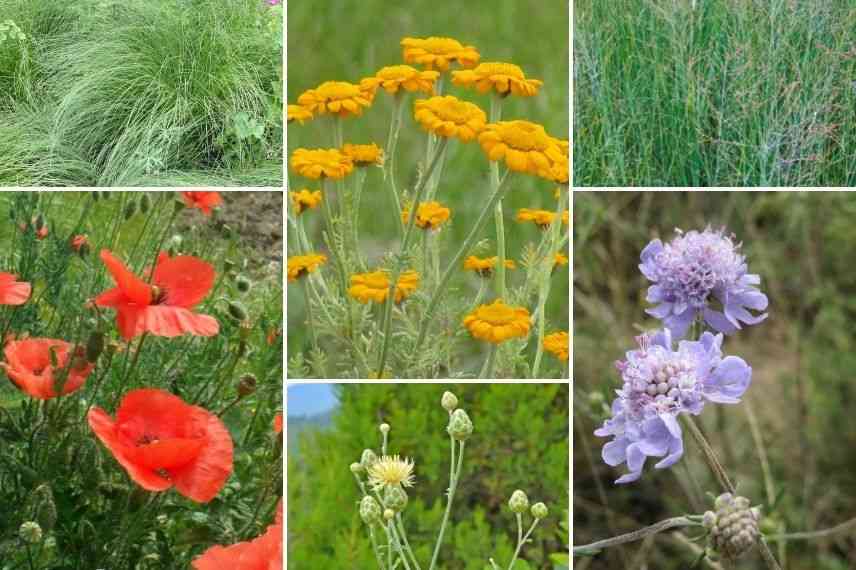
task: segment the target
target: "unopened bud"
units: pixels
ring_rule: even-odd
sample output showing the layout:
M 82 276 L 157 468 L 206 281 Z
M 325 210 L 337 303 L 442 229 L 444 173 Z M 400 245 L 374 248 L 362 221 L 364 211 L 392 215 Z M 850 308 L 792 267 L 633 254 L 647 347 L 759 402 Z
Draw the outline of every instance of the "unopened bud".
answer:
M 707 511 L 703 514 L 702 523 L 703 527 L 709 530 L 713 528 L 716 523 L 717 518 L 715 513 L 712 511 Z
M 125 220 L 128 220 L 134 216 L 137 212 L 138 206 L 137 201 L 132 199 L 126 204 L 123 215 Z
M 395 516 L 395 512 L 391 509 L 388 508 L 384 510 L 383 515 L 384 519 L 388 521 L 392 520 Z
M 251 373 L 241 375 L 237 391 L 241 398 L 246 397 L 256 392 L 257 382 L 256 376 Z
M 508 504 L 511 511 L 516 514 L 523 514 L 529 507 L 529 503 L 527 495 L 521 490 L 514 490 Z
M 384 506 L 398 512 L 402 511 L 406 506 L 408 502 L 408 497 L 406 493 L 400 485 L 395 485 L 391 486 L 386 486 L 385 488 L 383 500 Z
M 33 222 L 34 224 L 34 228 L 38 231 L 43 229 L 46 223 L 44 215 L 40 212 L 35 218 Z
M 358 474 L 364 471 L 364 469 L 362 465 L 358 462 L 355 462 L 351 463 L 350 468 L 351 472 L 355 474 Z
M 141 196 L 139 205 L 141 213 L 145 214 L 149 212 L 151 208 L 152 204 L 150 195 L 147 193 L 145 193 Z
M 86 345 L 86 360 L 91 363 L 96 362 L 103 351 L 105 347 L 105 337 L 104 333 L 96 330 L 91 332 Z
M 446 391 L 442 396 L 441 400 L 441 404 L 444 409 L 451 413 L 457 408 L 458 403 L 458 399 L 452 392 Z
M 455 440 L 464 441 L 469 438 L 473 431 L 473 425 L 469 417 L 463 409 L 456 409 L 451 415 L 449 423 L 447 427 L 447 431 Z
M 377 501 L 372 497 L 367 495 L 361 500 L 359 510 L 362 520 L 367 524 L 372 524 L 380 522 L 380 520 L 382 513 L 381 508 Z
M 760 535 L 758 524 L 760 513 L 757 509 L 750 508 L 750 502 L 747 498 L 724 493 L 715 500 L 716 511 L 714 524 L 710 529 L 710 547 L 728 560 L 736 560 L 744 555 L 755 546 Z
M 243 293 L 247 293 L 251 288 L 251 284 L 250 280 L 240 274 L 236 279 L 236 286 L 239 292 Z
M 547 517 L 548 513 L 548 508 L 543 502 L 539 502 L 532 505 L 531 510 L 531 515 L 536 519 L 543 519 Z
M 370 449 L 365 449 L 362 453 L 360 461 L 361 465 L 366 469 L 370 468 L 378 459 L 376 454 Z
M 22 524 L 19 529 L 19 537 L 25 542 L 29 544 L 36 544 L 42 541 L 43 534 L 42 529 L 38 523 L 31 521 L 29 521 Z
M 228 305 L 228 311 L 230 316 L 239 321 L 244 321 L 247 317 L 247 313 L 245 308 L 239 303 L 234 301 L 230 301 Z
M 388 434 L 390 430 L 390 426 L 386 423 L 382 423 L 379 427 L 380 432 L 384 435 Z

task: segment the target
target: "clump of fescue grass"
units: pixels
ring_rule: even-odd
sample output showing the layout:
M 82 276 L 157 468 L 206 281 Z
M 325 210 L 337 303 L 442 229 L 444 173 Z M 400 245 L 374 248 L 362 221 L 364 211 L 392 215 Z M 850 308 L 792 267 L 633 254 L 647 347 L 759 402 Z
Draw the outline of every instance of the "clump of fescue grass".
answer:
M 22 105 L 37 106 L 42 128 L 22 127 L 25 144 L 14 151 L 15 157 L 0 160 L 0 183 L 38 184 L 66 181 L 41 170 L 43 162 L 53 163 L 68 153 L 89 164 L 89 177 L 74 180 L 76 184 L 127 185 L 167 172 L 257 168 L 261 163 L 276 161 L 282 150 L 281 128 L 272 124 L 266 129 L 265 154 L 240 163 L 228 160 L 220 137 L 239 111 L 263 123 L 271 120 L 271 106 L 279 107 L 277 91 L 281 61 L 280 49 L 269 33 L 267 20 L 274 17 L 264 3 L 249 0 L 221 3 L 127 2 L 119 3 L 78 0 L 63 9 L 38 0 L 28 7 L 0 0 L 0 12 L 8 8 L 30 38 L 28 50 L 32 59 L 30 78 L 0 105 L 0 125 L 21 123 L 21 115 L 31 111 Z M 265 185 L 278 185 L 282 178 L 281 169 L 268 168 Z
M 575 141 L 574 180 L 577 185 L 714 186 L 843 186 L 856 184 L 856 125 L 851 118 L 856 98 L 853 80 L 856 75 L 856 61 L 851 32 L 856 22 L 856 8 L 848 1 L 769 2 L 705 0 L 660 3 L 643 0 L 620 0 L 617 4 L 579 0 L 575 10 Z

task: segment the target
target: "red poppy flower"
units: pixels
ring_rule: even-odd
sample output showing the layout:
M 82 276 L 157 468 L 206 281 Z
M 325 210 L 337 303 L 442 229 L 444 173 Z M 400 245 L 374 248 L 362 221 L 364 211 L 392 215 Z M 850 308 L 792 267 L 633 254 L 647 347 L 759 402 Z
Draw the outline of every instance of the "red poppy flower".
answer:
M 274 422 L 274 432 L 280 434 L 283 430 L 283 413 L 279 413 L 275 415 Z
M 190 309 L 199 303 L 211 291 L 216 273 L 211 265 L 195 257 L 189 256 L 170 257 L 163 252 L 159 255 L 152 277 L 152 285 L 148 284 L 129 271 L 125 265 L 108 250 L 102 250 L 100 256 L 118 286 L 101 294 L 95 300 L 96 306 L 116 308 L 117 314 L 117 325 L 123 338 L 130 339 L 146 331 L 159 336 L 173 337 L 188 333 L 201 336 L 213 336 L 219 332 L 219 325 L 214 317 L 193 313 Z
M 95 366 L 85 361 L 83 349 L 61 340 L 42 338 L 31 338 L 23 340 L 13 340 L 7 343 L 4 349 L 6 361 L 0 364 L 12 381 L 23 391 L 36 399 L 50 399 L 58 396 L 55 388 L 55 384 L 66 367 L 70 356 L 74 357 L 61 390 L 61 396 L 70 393 L 80 388 Z M 51 350 L 54 354 L 56 366 L 51 363 Z
M 267 528 L 264 534 L 255 539 L 225 547 L 219 545 L 210 548 L 192 563 L 194 570 L 222 570 L 227 568 L 231 570 L 283 570 L 283 525 L 282 502 L 280 501 L 275 522 Z
M 80 234 L 72 237 L 70 241 L 70 246 L 74 251 L 79 253 L 82 247 L 89 245 L 88 236 L 84 234 Z
M 27 301 L 31 292 L 31 285 L 26 282 L 16 282 L 17 276 L 10 273 L 0 272 L 0 305 L 21 305 Z
M 182 191 L 181 193 L 187 207 L 200 209 L 206 215 L 210 215 L 213 208 L 220 206 L 223 202 L 219 192 L 209 191 Z
M 95 407 L 89 412 L 88 419 L 90 427 L 137 484 L 149 491 L 163 491 L 174 486 L 179 493 L 192 500 L 203 503 L 210 501 L 217 495 L 232 472 L 233 462 L 233 442 L 227 429 L 217 416 L 202 408 L 188 404 L 176 396 L 158 389 L 136 389 L 124 396 L 116 413 L 115 421 L 101 408 Z

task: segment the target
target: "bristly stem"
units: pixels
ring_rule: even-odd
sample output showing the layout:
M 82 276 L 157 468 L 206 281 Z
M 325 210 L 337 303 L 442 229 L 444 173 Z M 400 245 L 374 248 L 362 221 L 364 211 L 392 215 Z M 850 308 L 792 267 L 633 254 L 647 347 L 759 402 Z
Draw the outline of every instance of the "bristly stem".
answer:
M 573 547 L 572 553 L 575 555 L 592 555 L 603 549 L 641 540 L 649 536 L 675 528 L 687 527 L 702 526 L 701 517 L 693 516 L 681 516 L 679 517 L 673 517 L 628 533 L 605 539 L 588 544 Z
M 377 377 L 382 379 L 385 368 L 390 340 L 390 330 L 392 311 L 395 300 L 395 292 L 398 279 L 401 273 L 403 262 L 409 247 L 415 225 L 417 211 L 425 189 L 433 171 L 437 166 L 439 159 L 449 140 L 448 138 L 443 138 L 434 152 L 430 165 L 420 181 L 414 196 L 413 202 L 411 206 L 409 219 L 400 250 L 399 257 L 395 259 L 390 277 L 390 283 L 385 307 L 383 327 L 383 335 L 382 346 L 377 368 Z
M 428 570 L 434 570 L 436 565 L 446 526 L 447 526 L 452 504 L 458 484 L 461 471 L 464 449 L 465 445 L 465 441 L 459 441 L 459 451 L 456 468 L 453 473 L 450 473 L 450 483 L 446 509 L 442 521 L 433 553 L 431 563 Z M 450 437 L 452 444 L 454 451 L 454 439 Z
M 395 521 L 397 525 L 398 533 L 403 544 L 404 550 L 407 554 L 409 554 L 416 570 L 422 570 L 410 546 L 403 523 L 403 521 L 400 513 L 396 513 Z
M 513 566 L 517 559 L 524 544 L 528 541 L 529 537 L 532 533 L 539 522 L 540 519 L 536 518 L 526 533 L 522 538 L 518 538 L 518 542 L 513 556 L 507 570 L 512 570 Z M 518 530 L 520 530 L 521 516 L 522 515 L 518 514 Z
M 395 526 L 393 521 L 389 520 L 385 528 L 390 538 L 390 541 L 396 549 L 400 559 L 403 563 L 406 570 L 412 570 L 407 557 L 404 552 L 399 539 L 397 535 Z

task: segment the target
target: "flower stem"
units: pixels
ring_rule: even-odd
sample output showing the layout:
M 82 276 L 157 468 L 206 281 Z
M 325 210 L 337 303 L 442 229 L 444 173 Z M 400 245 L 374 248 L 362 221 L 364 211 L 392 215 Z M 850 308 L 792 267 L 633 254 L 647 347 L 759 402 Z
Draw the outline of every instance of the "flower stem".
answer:
M 522 539 L 519 536 L 521 528 L 521 515 L 518 514 L 518 542 L 514 554 L 508 567 L 508 570 L 512 570 L 513 566 L 517 559 L 524 544 L 528 541 L 529 537 L 534 530 L 540 520 L 536 518 Z
M 496 274 L 496 292 L 499 299 L 505 300 L 506 292 L 506 270 L 505 266 L 506 252 L 502 199 L 497 201 L 495 208 L 494 216 L 497 244 L 497 254 L 498 258 Z M 495 123 L 501 120 L 501 106 L 502 100 L 497 93 L 492 93 L 490 103 L 490 123 Z M 491 191 L 495 193 L 499 185 L 499 164 L 495 161 L 490 161 L 490 179 Z
M 495 364 L 497 348 L 497 344 L 491 343 L 487 358 L 477 378 L 480 379 L 492 379 Z
M 377 560 L 378 564 L 380 570 L 386 570 L 386 566 L 384 564 L 378 548 L 376 538 L 375 538 L 373 525 L 369 525 L 369 533 L 371 544 Z
M 685 516 L 670 518 L 632 532 L 605 539 L 588 544 L 573 547 L 572 553 L 575 555 L 592 555 L 603 549 L 641 540 L 649 536 L 675 528 L 699 526 L 702 526 L 701 521 L 696 518 L 692 518 Z
M 403 107 L 403 94 L 400 92 L 395 94 L 393 101 L 393 110 L 390 122 L 390 127 L 384 154 L 384 180 L 389 180 L 389 186 L 391 197 L 394 207 L 394 213 L 397 220 L 397 227 L 400 235 L 404 234 L 404 225 L 401 219 L 401 214 L 402 210 L 395 180 L 395 158 L 398 139 L 400 130 Z
M 435 151 L 427 171 L 420 182 L 411 207 L 408 225 L 405 231 L 399 255 L 394 264 L 387 296 L 384 315 L 382 348 L 377 367 L 377 377 L 382 378 L 387 358 L 390 338 L 390 331 L 392 308 L 395 302 L 395 289 L 401 272 L 403 259 L 407 252 L 413 234 L 413 230 L 415 226 L 416 214 L 425 189 L 432 172 L 439 162 L 439 158 L 448 143 L 449 138 L 443 138 Z
M 452 504 L 458 484 L 462 463 L 465 444 L 465 441 L 460 441 L 458 458 L 456 468 L 453 474 L 450 472 L 450 478 L 449 493 L 446 508 L 437 539 L 432 557 L 431 563 L 428 570 L 434 570 L 438 557 L 444 534 L 448 521 Z
M 313 349 L 318 350 L 318 343 L 317 334 L 315 328 L 311 305 L 311 300 L 309 292 L 309 288 L 308 279 L 304 279 L 301 288 L 303 292 L 306 308 L 307 322 L 310 333 L 312 339 Z
M 410 546 L 403 523 L 402 518 L 400 513 L 396 513 L 395 522 L 397 523 L 398 533 L 403 543 L 404 549 L 410 556 L 414 565 L 417 570 L 422 570 Z
M 400 559 L 403 563 L 406 570 L 411 570 L 411 567 L 398 538 L 394 523 L 391 519 L 385 528 L 390 540 L 390 541 L 397 551 Z
M 347 295 L 347 276 L 342 252 L 340 252 L 337 242 L 330 203 L 329 183 L 326 178 L 321 177 L 322 193 L 322 202 L 328 233 L 329 243 L 335 262 L 336 269 L 339 277 L 341 292 L 345 300 L 345 309 L 347 320 L 347 333 L 346 335 L 349 339 L 353 334 L 353 327 L 351 311 L 351 304 Z
M 506 175 L 500 182 L 499 186 L 494 192 L 473 226 L 468 236 L 458 251 L 449 263 L 440 281 L 432 295 L 422 319 L 418 337 L 412 353 L 415 357 L 425 339 L 428 327 L 432 321 L 433 313 L 440 301 L 453 274 L 458 268 L 461 260 L 475 242 L 486 221 L 488 215 L 506 192 L 508 176 Z
M 693 419 L 689 415 L 682 414 L 683 423 L 689 430 L 696 442 L 699 446 L 708 465 L 725 492 L 735 494 L 736 490 L 734 486 L 711 446 Z

